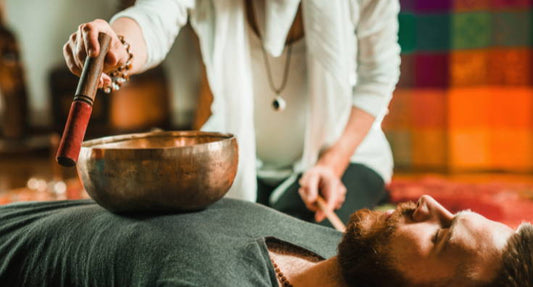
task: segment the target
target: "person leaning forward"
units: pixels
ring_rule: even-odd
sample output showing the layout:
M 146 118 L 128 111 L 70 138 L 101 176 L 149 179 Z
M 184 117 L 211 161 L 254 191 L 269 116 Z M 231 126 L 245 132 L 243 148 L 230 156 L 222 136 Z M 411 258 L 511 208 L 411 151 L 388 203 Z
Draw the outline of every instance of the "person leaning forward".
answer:
M 393 164 L 391 150 L 381 126 L 399 76 L 400 50 L 398 43 L 398 0 L 356 0 L 342 1 L 304 0 L 300 1 L 186 0 L 137 0 L 134 6 L 118 13 L 109 21 L 97 20 L 81 24 L 64 46 L 64 57 L 70 70 L 79 76 L 86 55 L 99 55 L 98 33 L 102 32 L 112 36 L 111 48 L 106 57 L 105 72 L 99 84 L 103 87 L 119 87 L 127 75 L 140 73 L 162 62 L 182 27 L 189 21 L 198 36 L 209 83 L 213 95 L 212 114 L 201 130 L 234 133 L 239 141 L 239 170 L 228 197 L 256 201 L 308 221 L 322 221 L 326 214 L 316 208 L 318 194 L 325 198 L 327 209 L 336 209 L 340 218 L 346 222 L 353 211 L 365 207 L 370 208 L 387 199 L 385 184 L 391 179 Z

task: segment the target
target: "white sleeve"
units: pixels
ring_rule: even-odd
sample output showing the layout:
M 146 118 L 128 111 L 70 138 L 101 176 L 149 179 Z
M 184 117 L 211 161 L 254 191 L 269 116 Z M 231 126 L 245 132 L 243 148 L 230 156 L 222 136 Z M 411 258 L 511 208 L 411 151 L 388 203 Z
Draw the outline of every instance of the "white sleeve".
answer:
M 387 108 L 392 97 L 392 93 L 399 77 L 400 71 L 399 67 L 400 63 L 400 47 L 398 43 L 398 15 L 400 8 L 398 0 L 358 0 L 359 5 L 358 9 L 354 9 L 359 13 L 355 16 L 356 30 L 356 36 L 358 40 L 358 53 L 357 57 L 358 65 L 357 75 L 358 79 L 353 94 L 353 105 L 358 107 L 377 117 L 383 110 Z
M 187 23 L 188 11 L 194 7 L 194 0 L 137 0 L 135 5 L 118 13 L 111 18 L 110 23 L 119 18 L 124 17 L 130 18 L 137 22 L 141 28 L 146 45 L 147 51 L 147 60 L 142 70 L 146 70 L 155 66 L 163 61 L 173 44 L 181 28 Z

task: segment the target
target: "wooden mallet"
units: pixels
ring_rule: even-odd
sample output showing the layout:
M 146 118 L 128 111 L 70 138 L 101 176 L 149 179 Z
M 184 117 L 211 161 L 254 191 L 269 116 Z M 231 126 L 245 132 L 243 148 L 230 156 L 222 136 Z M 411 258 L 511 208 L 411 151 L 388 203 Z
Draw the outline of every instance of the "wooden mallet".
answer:
M 332 211 L 328 210 L 327 205 L 327 204 L 323 198 L 319 195 L 317 199 L 317 204 L 320 210 L 324 212 L 325 213 L 327 218 L 336 230 L 343 232 L 345 232 L 346 228 L 346 227 L 340 218 Z
M 56 160 L 60 165 L 69 167 L 76 165 L 81 147 L 92 111 L 100 77 L 103 70 L 106 55 L 109 49 L 111 37 L 104 33 L 99 33 L 98 38 L 100 46 L 100 54 L 96 57 L 87 57 L 79 80 L 77 88 L 69 113 L 56 156 Z

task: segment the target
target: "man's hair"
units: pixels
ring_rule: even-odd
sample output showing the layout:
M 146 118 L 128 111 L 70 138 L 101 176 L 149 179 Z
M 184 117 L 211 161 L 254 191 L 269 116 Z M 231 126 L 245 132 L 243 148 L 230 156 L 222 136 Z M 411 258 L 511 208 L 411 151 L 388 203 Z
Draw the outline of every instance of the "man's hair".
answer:
M 495 279 L 487 286 L 490 287 L 502 286 L 511 287 L 533 287 L 533 225 L 524 222 L 517 230 L 517 232 L 511 236 L 503 253 L 502 260 L 502 265 Z

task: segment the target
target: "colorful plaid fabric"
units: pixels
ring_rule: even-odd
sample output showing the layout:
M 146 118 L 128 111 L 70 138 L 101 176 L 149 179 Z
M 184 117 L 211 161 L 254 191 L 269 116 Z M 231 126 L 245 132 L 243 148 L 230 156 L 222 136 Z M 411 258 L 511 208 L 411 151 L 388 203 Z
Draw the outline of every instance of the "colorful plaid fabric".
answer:
M 390 113 L 384 123 L 384 129 L 391 143 L 398 170 L 471 171 L 494 171 L 533 172 L 533 21 L 531 0 L 403 0 L 401 4 L 399 40 L 402 48 L 401 78 L 390 107 Z

